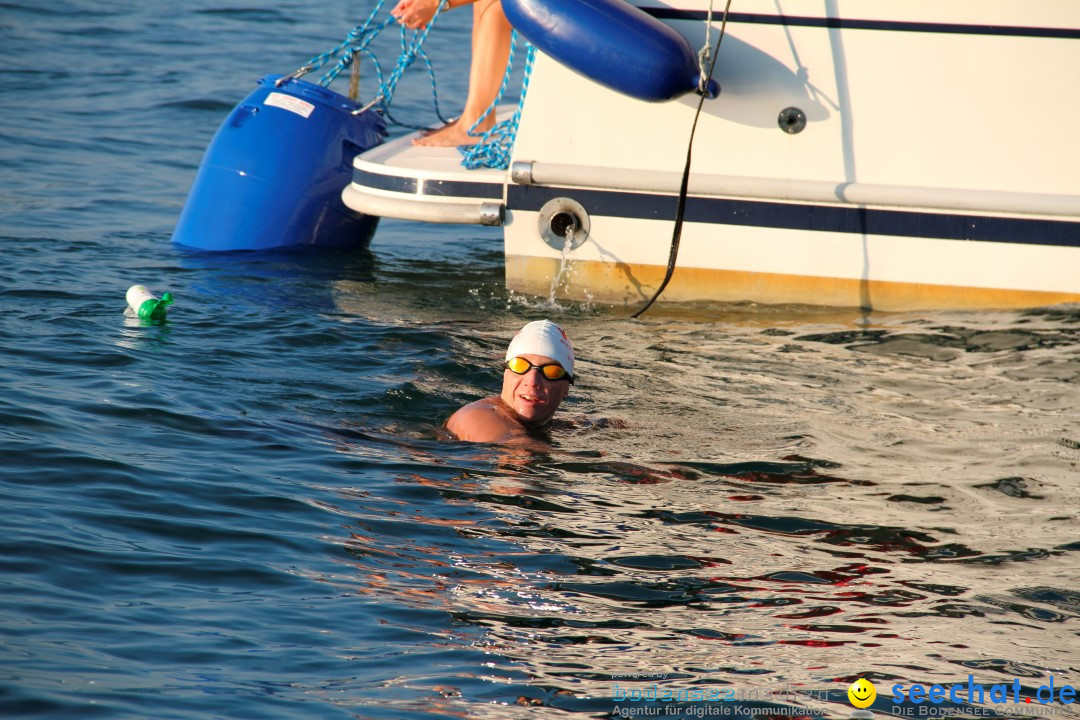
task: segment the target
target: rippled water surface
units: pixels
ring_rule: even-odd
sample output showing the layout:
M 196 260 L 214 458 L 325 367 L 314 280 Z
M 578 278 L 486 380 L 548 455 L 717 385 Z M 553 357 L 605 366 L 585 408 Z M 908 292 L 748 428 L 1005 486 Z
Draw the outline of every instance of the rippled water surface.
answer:
M 190 255 L 167 242 L 202 152 L 221 119 L 263 73 L 287 71 L 340 40 L 370 3 L 302 0 L 258 4 L 73 2 L 50 6 L 19 0 L 0 4 L 0 250 L 0 717 L 234 718 L 603 717 L 651 707 L 669 717 L 750 712 L 848 715 L 847 686 L 861 675 L 878 685 L 877 716 L 892 717 L 892 685 L 1018 682 L 1021 702 L 1047 683 L 1077 685 L 1080 533 L 1080 311 L 1074 307 L 1018 312 L 887 314 L 741 306 L 659 307 L 637 322 L 619 308 L 547 303 L 503 290 L 500 236 L 482 229 L 383 222 L 369 253 Z M 497 360 L 510 335 L 526 321 L 548 315 L 566 326 L 578 349 L 579 375 L 551 450 L 534 452 L 440 442 L 435 430 L 455 408 L 498 388 Z M 444 104 L 461 104 L 469 13 L 455 11 L 432 42 Z M 166 325 L 143 326 L 122 316 L 124 290 L 136 281 L 177 296 Z M 735 703 L 616 703 L 619 691 L 735 690 Z M 401 97 L 401 113 L 420 112 L 431 91 L 422 76 Z M 1056 704 L 1059 717 L 1080 717 L 1074 706 Z

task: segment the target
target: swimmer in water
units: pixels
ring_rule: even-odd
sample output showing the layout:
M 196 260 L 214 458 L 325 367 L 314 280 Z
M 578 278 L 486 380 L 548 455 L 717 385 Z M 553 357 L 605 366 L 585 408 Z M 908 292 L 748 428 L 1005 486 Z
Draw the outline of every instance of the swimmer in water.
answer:
M 555 413 L 567 395 L 574 378 L 574 349 L 562 328 L 548 320 L 529 322 L 512 340 L 506 352 L 501 393 L 469 404 L 455 412 L 446 422 L 446 428 L 456 439 L 471 442 L 502 443 L 522 441 L 546 435 Z

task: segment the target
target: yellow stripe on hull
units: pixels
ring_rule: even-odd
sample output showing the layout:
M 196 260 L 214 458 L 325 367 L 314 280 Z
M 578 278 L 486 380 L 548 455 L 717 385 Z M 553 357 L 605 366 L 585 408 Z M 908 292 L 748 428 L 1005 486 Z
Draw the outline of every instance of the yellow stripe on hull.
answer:
M 867 308 L 882 311 L 900 311 L 938 309 L 985 309 L 1026 308 L 1080 302 L 1079 293 L 936 285 L 930 284 L 808 276 L 698 268 L 676 268 L 671 281 L 659 300 L 673 302 L 752 302 L 764 304 L 788 304 Z M 555 292 L 556 298 L 612 304 L 637 305 L 648 299 L 662 281 L 667 268 L 661 266 L 581 260 L 570 262 Z M 523 256 L 506 256 L 506 283 L 508 290 L 547 297 L 551 291 L 552 280 L 559 275 L 559 259 Z

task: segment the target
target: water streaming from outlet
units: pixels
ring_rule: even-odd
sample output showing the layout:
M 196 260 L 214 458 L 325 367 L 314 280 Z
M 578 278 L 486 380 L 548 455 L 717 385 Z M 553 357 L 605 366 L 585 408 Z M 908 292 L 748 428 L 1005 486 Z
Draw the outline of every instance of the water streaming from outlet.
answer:
M 573 240 L 578 228 L 577 223 L 568 223 L 564 230 L 564 241 L 561 251 L 559 268 L 550 285 L 548 297 L 548 303 L 553 306 L 557 306 L 556 293 L 563 283 L 569 280 L 573 271 L 573 265 L 570 256 L 574 248 Z

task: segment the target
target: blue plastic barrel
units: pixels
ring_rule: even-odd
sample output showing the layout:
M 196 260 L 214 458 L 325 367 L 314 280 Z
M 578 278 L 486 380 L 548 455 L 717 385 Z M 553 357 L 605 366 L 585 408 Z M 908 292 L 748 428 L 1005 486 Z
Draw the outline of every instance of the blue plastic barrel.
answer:
M 697 55 L 684 37 L 672 28 L 624 0 L 502 0 L 503 9 L 511 25 L 537 48 L 560 63 L 600 84 L 632 97 L 653 102 L 669 100 L 698 89 L 700 75 Z M 709 96 L 719 94 L 719 87 L 713 80 L 709 88 Z
M 379 219 L 351 211 L 341 200 L 342 190 L 351 182 L 353 157 L 385 140 L 385 121 L 374 111 L 353 115 L 359 104 L 326 88 L 291 78 L 276 88 L 277 74 L 261 78 L 256 89 L 232 111 L 215 135 L 204 156 L 171 240 L 175 243 L 204 251 L 257 250 L 294 246 L 367 247 Z

